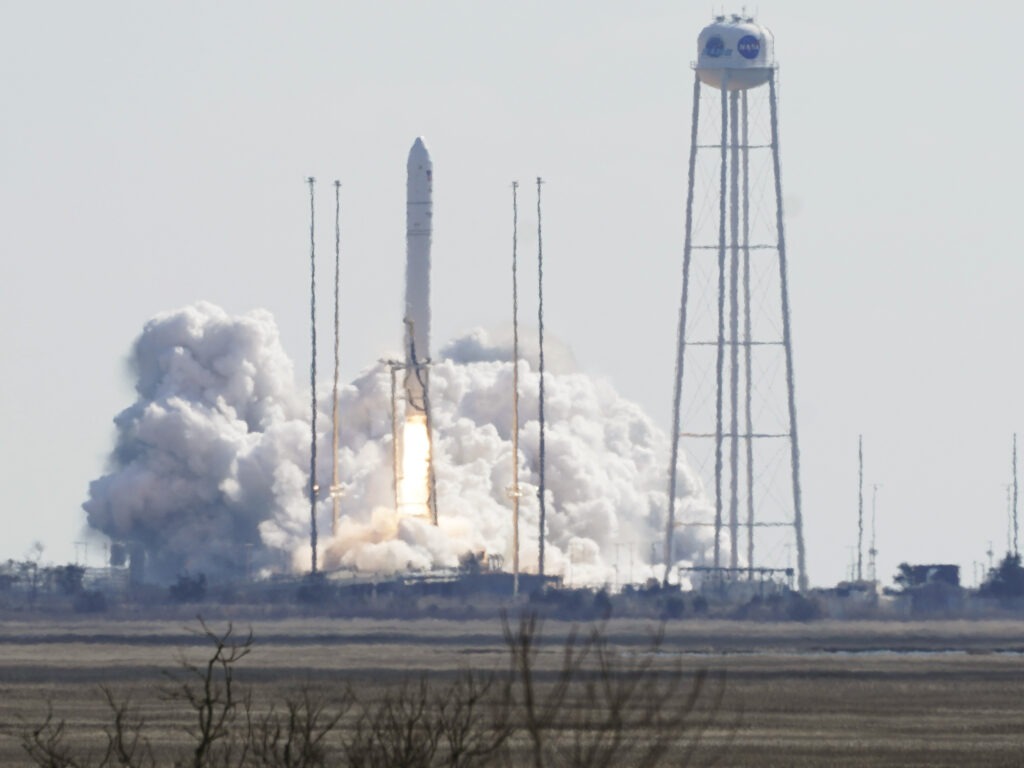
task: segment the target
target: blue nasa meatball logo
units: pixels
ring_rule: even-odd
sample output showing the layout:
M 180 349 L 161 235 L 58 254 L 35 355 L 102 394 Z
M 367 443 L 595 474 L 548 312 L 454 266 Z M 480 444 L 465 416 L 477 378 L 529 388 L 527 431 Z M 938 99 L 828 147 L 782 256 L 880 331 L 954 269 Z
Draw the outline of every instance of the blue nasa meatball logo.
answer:
M 746 35 L 740 39 L 737 45 L 737 49 L 742 56 L 749 60 L 756 59 L 760 52 L 760 41 L 758 37 L 751 35 Z
M 722 38 L 714 36 L 707 40 L 704 50 L 705 55 L 713 58 L 717 58 L 723 55 L 725 48 Z

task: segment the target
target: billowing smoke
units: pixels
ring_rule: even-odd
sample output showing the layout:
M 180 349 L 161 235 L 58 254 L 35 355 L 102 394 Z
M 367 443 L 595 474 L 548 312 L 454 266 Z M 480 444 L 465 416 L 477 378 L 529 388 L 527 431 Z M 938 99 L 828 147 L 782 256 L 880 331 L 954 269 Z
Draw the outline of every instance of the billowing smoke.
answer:
M 264 311 L 233 318 L 209 304 L 200 304 L 152 319 L 133 348 L 139 400 L 115 418 L 119 437 L 111 472 L 93 483 L 85 507 L 91 524 L 115 540 L 144 545 L 151 563 L 150 574 L 169 577 L 182 570 L 237 574 L 244 568 L 309 567 L 308 488 L 309 422 L 301 407 L 290 362 L 282 350 L 272 318 Z M 455 567 L 466 552 L 500 557 L 511 569 L 511 350 L 478 330 L 444 347 L 429 375 L 439 525 L 396 514 L 393 503 L 391 382 L 387 367 L 376 365 L 340 391 L 341 434 L 340 473 L 344 488 L 338 536 L 330 538 L 331 501 L 325 494 L 331 472 L 329 402 L 322 403 L 319 479 L 325 495 L 318 506 L 322 565 L 379 574 Z M 546 570 L 581 583 L 601 583 L 627 579 L 631 562 L 634 582 L 662 573 L 649 564 L 662 556 L 668 440 L 635 405 L 619 397 L 609 384 L 576 371 L 570 355 L 552 346 L 545 380 L 547 517 Z M 520 363 L 520 560 L 523 571 L 536 572 L 538 544 L 537 373 L 525 359 Z M 708 528 L 686 527 L 676 533 L 675 550 L 682 561 L 708 562 L 712 537 Z M 681 465 L 680 501 L 686 520 L 708 520 L 710 514 L 695 476 Z
M 137 401 L 115 417 L 117 440 L 109 473 L 91 483 L 85 508 L 89 524 L 115 541 L 128 543 L 138 558 L 140 547 L 146 552 L 148 578 L 165 581 L 184 571 L 203 572 L 210 576 L 243 574 L 245 569 L 288 564 L 280 547 L 267 547 L 259 529 L 263 522 L 300 515 L 308 472 L 309 422 L 301 417 L 291 362 L 282 349 L 273 317 L 263 310 L 232 318 L 212 304 L 202 303 L 157 316 L 147 324 L 132 348 L 131 364 L 136 377 Z

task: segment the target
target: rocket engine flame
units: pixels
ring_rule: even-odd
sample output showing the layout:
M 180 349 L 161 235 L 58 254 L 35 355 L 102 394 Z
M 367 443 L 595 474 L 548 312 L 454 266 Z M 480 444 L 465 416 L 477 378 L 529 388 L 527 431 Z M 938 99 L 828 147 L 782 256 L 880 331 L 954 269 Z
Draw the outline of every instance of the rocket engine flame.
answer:
M 425 413 L 411 413 L 407 417 L 403 428 L 401 473 L 398 482 L 398 511 L 400 515 L 430 519 L 429 501 L 430 501 L 429 479 L 430 457 L 430 442 Z

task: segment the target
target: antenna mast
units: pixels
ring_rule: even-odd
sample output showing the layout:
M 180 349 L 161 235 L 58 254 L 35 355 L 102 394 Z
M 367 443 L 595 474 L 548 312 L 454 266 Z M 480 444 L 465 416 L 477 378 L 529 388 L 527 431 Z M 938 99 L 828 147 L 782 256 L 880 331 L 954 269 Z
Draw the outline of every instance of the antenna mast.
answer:
M 1012 509 L 1013 531 L 1013 554 L 1019 557 L 1018 536 L 1018 483 L 1017 460 L 1017 434 L 1013 433 L 1012 463 Z
M 519 501 L 520 497 L 519 480 L 519 395 L 518 388 L 519 366 L 518 333 L 517 244 L 518 212 L 517 199 L 518 181 L 512 181 L 513 209 L 512 266 L 513 330 L 513 399 L 512 430 L 512 484 L 509 490 L 513 511 L 513 594 L 518 596 L 519 588 Z
M 877 491 L 880 484 L 873 484 L 872 489 L 871 528 L 871 542 L 869 552 L 869 579 L 873 582 L 877 581 L 876 564 L 877 549 L 876 546 L 876 511 Z
M 317 434 L 316 430 L 317 414 L 316 372 L 317 352 L 316 321 L 316 281 L 315 258 L 315 217 L 314 194 L 315 178 L 311 176 L 307 179 L 310 195 L 310 263 L 311 267 L 310 294 L 311 344 L 310 380 L 311 384 L 311 435 L 309 496 L 310 502 L 310 527 L 311 573 L 315 575 L 317 571 L 317 537 L 316 498 L 319 490 L 316 473 L 317 453 Z
M 538 176 L 536 180 L 537 190 L 538 263 L 538 292 L 539 296 L 538 311 L 539 357 L 539 486 L 538 490 L 539 506 L 539 538 L 538 573 L 543 578 L 545 571 L 545 538 L 546 516 L 545 493 L 545 432 L 544 397 L 543 294 L 543 264 L 541 198 L 542 179 Z
M 856 577 L 858 582 L 863 580 L 862 564 L 863 546 L 864 527 L 863 514 L 863 486 L 864 482 L 863 461 L 863 436 L 859 434 L 858 443 L 859 475 L 858 504 L 858 533 L 857 556 L 857 573 Z
M 330 490 L 332 502 L 332 537 L 337 537 L 338 531 L 342 488 L 339 482 L 339 395 L 338 391 L 339 381 L 339 301 L 340 265 L 340 181 L 335 180 L 335 264 L 334 287 L 334 365 L 332 411 L 333 430 L 332 445 L 332 484 Z

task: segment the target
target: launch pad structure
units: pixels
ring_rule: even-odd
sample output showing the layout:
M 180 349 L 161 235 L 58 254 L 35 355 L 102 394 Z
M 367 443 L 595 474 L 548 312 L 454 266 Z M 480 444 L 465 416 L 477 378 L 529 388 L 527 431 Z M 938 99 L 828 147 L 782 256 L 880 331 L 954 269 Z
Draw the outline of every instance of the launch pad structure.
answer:
M 757 558 L 779 560 L 779 552 L 792 544 L 778 537 L 778 530 L 791 530 L 797 556 L 797 583 L 802 592 L 808 586 L 803 531 L 787 263 L 779 153 L 777 74 L 772 33 L 749 16 L 719 16 L 699 34 L 694 77 L 680 311 L 678 326 L 665 547 L 665 585 L 675 565 L 674 541 L 691 527 L 714 525 L 713 570 L 718 573 L 746 571 L 750 580 L 763 569 Z M 700 476 L 713 481 L 714 523 L 677 518 L 676 501 L 681 439 Z M 745 501 L 746 563 L 741 565 L 740 501 Z M 754 548 L 767 533 L 768 557 Z M 702 120 L 701 105 L 707 99 L 711 118 Z M 775 379 L 784 377 L 785 397 L 780 395 Z

